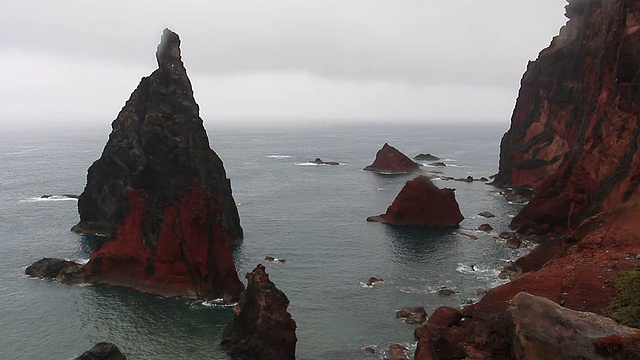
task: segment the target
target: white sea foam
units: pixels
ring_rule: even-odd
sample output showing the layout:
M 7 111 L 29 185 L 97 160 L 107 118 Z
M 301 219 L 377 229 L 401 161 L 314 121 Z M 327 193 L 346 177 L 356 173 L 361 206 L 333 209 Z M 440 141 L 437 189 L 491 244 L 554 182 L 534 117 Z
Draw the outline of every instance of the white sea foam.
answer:
M 77 201 L 78 199 L 73 197 L 63 196 L 53 195 L 55 196 L 50 196 L 45 198 L 41 197 L 36 197 L 20 200 L 20 202 L 34 202 L 55 201 Z
M 321 166 L 325 164 L 319 164 L 308 162 L 304 162 L 306 163 L 298 163 L 295 165 L 300 166 Z
M 206 307 L 221 308 L 231 308 L 237 305 L 237 301 L 236 303 L 230 303 L 228 304 L 224 303 L 224 299 L 220 298 L 219 299 L 215 299 L 207 301 L 198 301 L 195 303 Z
M 289 158 L 293 158 L 293 156 L 289 155 L 268 155 L 265 157 L 270 158 L 280 159 Z
M 378 186 L 377 191 L 384 191 L 384 188 L 380 187 L 379 188 Z

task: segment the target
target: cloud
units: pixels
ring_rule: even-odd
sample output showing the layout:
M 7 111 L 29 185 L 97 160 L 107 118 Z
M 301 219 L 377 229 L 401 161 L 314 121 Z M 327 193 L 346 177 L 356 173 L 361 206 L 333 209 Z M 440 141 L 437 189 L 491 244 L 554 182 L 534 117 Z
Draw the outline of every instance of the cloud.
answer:
M 563 2 L 556 0 L 456 0 L 396 0 L 307 1 L 291 0 L 186 1 L 150 0 L 94 2 L 79 0 L 4 2 L 0 11 L 0 62 L 15 70 L 11 76 L 21 90 L 1 102 L 15 113 L 25 115 L 32 103 L 48 103 L 47 107 L 61 113 L 70 111 L 103 115 L 103 109 L 113 105 L 112 97 L 126 98 L 133 88 L 130 84 L 156 67 L 153 54 L 163 28 L 168 27 L 181 34 L 184 62 L 190 74 L 224 86 L 194 80 L 196 94 L 212 94 L 225 100 L 225 104 L 215 104 L 212 109 L 228 109 L 227 104 L 238 104 L 238 108 L 225 110 L 224 114 L 238 114 L 244 109 L 246 115 L 270 117 L 290 113 L 308 117 L 345 115 L 366 117 L 374 111 L 384 116 L 421 117 L 429 113 L 437 117 L 449 113 L 470 117 L 476 113 L 470 109 L 464 115 L 459 107 L 469 105 L 496 108 L 492 116 L 504 116 L 513 105 L 520 78 L 528 61 L 547 45 L 563 23 Z M 84 87 L 98 87 L 102 97 L 94 98 L 92 90 L 75 92 L 79 82 Z M 300 102 L 287 104 L 281 99 L 261 100 L 279 94 Z M 479 98 L 489 101 L 487 105 L 475 104 Z M 70 109 L 72 99 L 84 100 Z M 36 79 L 26 79 L 32 73 L 38 74 Z M 440 110 L 444 103 L 450 107 L 448 111 Z M 452 98 L 440 99 L 445 92 Z M 298 109 L 305 103 L 308 110 Z

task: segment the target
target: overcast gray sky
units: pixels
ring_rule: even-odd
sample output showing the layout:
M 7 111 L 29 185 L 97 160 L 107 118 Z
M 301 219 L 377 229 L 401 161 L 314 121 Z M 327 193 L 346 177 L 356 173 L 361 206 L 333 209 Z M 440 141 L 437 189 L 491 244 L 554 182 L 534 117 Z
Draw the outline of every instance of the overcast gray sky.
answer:
M 0 92 L 0 125 L 78 122 L 89 123 L 111 123 L 140 80 L 155 69 L 155 51 L 163 28 L 169 27 L 181 36 L 183 60 L 190 76 L 203 119 L 207 122 L 268 121 L 314 119 L 399 119 L 423 121 L 470 121 L 491 120 L 508 122 L 517 96 L 520 79 L 528 60 L 533 60 L 565 23 L 564 0 L 272 0 L 195 1 L 141 0 L 130 1 L 42 0 L 25 1 L 1 0 L 0 5 L 0 66 L 3 70 Z

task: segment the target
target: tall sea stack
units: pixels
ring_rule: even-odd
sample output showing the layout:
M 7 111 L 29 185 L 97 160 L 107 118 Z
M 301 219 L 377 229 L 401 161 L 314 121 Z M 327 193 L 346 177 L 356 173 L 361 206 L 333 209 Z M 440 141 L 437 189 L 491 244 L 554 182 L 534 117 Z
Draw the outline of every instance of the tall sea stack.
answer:
M 112 124 L 112 132 L 101 156 L 88 170 L 87 185 L 78 202 L 80 221 L 73 231 L 104 234 L 112 239 L 92 251 L 90 262 L 82 269 L 92 282 L 104 282 L 133 287 L 168 295 L 184 295 L 207 299 L 236 297 L 245 289 L 237 275 L 232 256 L 231 246 L 240 242 L 243 236 L 237 209 L 222 162 L 210 146 L 185 68 L 181 60 L 180 40 L 177 34 L 165 28 L 156 53 L 158 68 L 149 77 L 144 77 Z
M 529 186 L 537 190 L 534 198 L 513 221 L 513 225 L 545 229 L 573 229 L 589 216 L 613 209 L 625 201 L 639 196 L 640 166 L 638 110 L 640 105 L 640 0 L 570 0 L 566 8 L 566 16 L 570 19 L 547 49 L 543 50 L 536 61 L 530 62 L 521 82 L 521 88 L 509 130 L 502 139 L 499 172 L 496 177 L 496 183 L 505 186 Z

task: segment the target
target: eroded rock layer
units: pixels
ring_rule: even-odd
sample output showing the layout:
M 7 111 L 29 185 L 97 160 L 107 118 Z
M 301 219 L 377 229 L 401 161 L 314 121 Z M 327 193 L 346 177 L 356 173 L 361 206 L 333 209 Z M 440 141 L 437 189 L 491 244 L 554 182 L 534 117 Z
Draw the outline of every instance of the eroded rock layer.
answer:
M 586 218 L 599 212 L 613 209 L 625 201 L 638 196 L 640 165 L 638 113 L 640 101 L 640 0 L 570 0 L 565 12 L 569 20 L 548 48 L 540 53 L 537 60 L 530 63 L 522 79 L 520 91 L 509 129 L 501 143 L 500 169 L 495 181 L 502 186 L 529 186 L 538 190 L 532 200 L 513 221 L 513 226 L 521 226 L 539 231 L 573 229 Z
M 367 218 L 367 221 L 375 221 L 393 225 L 410 226 L 441 227 L 441 228 L 456 227 L 464 218 L 460 211 L 459 206 L 455 198 L 455 190 L 447 188 L 440 189 L 426 176 L 422 175 L 410 181 L 408 181 L 384 214 Z
M 297 338 L 295 333 L 296 324 L 287 309 L 289 301 L 285 294 L 276 287 L 267 274 L 263 265 L 259 264 L 252 272 L 247 274 L 248 283 L 246 292 L 236 308 L 234 318 L 224 330 L 221 344 L 224 350 L 234 359 L 253 360 L 282 360 L 295 359 L 295 349 Z
M 112 132 L 101 156 L 88 170 L 86 188 L 79 198 L 78 207 L 81 220 L 74 230 L 79 232 L 107 234 L 112 239 L 93 250 L 89 263 L 82 268 L 86 282 L 102 282 L 132 287 L 165 295 L 183 295 L 209 299 L 220 298 L 231 299 L 239 296 L 244 287 L 238 278 L 232 258 L 231 246 L 241 240 L 243 235 L 236 206 L 222 162 L 211 148 L 186 71 L 181 60 L 179 36 L 165 28 L 156 54 L 158 69 L 142 80 L 112 124 Z

